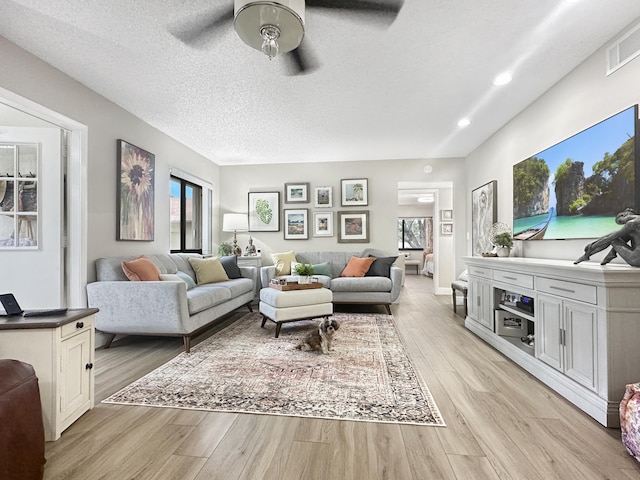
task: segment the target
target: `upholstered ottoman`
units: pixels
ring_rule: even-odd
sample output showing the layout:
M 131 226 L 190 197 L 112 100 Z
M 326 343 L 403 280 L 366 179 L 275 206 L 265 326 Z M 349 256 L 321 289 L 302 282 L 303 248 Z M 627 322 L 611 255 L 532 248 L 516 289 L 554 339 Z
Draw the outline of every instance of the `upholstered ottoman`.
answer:
M 322 288 L 317 288 L 301 290 L 292 290 L 284 291 L 269 287 L 261 289 L 260 294 L 259 310 L 263 317 L 261 326 L 264 327 L 267 319 L 276 323 L 275 338 L 279 336 L 280 330 L 283 323 L 329 316 L 333 314 L 332 292 L 328 289 Z
M 622 441 L 628 452 L 640 462 L 640 383 L 635 384 L 628 384 L 623 398 L 621 402 L 619 411 L 621 432 Z

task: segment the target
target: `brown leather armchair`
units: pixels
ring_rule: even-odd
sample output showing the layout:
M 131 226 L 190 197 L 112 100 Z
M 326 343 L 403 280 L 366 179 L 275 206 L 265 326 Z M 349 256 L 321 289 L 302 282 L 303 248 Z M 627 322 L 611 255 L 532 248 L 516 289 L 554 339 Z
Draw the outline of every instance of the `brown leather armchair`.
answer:
M 0 359 L 0 479 L 39 480 L 43 478 L 45 461 L 45 449 L 44 430 L 38 380 L 31 365 L 16 360 Z

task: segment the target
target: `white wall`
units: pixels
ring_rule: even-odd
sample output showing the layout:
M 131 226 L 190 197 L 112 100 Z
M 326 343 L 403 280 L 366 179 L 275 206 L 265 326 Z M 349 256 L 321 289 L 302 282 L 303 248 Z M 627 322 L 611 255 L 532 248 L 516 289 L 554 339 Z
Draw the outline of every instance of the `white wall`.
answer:
M 640 58 L 637 58 L 608 77 L 605 76 L 605 55 L 603 47 L 553 87 L 468 156 L 466 160 L 467 202 L 471 201 L 471 190 L 492 180 L 497 179 L 498 195 L 498 221 L 512 225 L 512 166 L 517 163 L 583 130 L 640 101 Z M 531 257 L 575 260 L 581 255 L 588 240 L 543 240 L 539 241 L 518 242 L 523 256 Z M 466 228 L 471 231 L 471 212 L 467 209 Z M 606 251 L 591 259 L 599 262 Z M 467 242 L 467 255 L 471 253 L 471 243 Z M 513 82 L 518 82 L 517 73 Z
M 103 256 L 167 252 L 169 248 L 169 168 L 175 166 L 204 180 L 214 186 L 213 206 L 216 217 L 219 188 L 219 167 L 207 159 L 145 123 L 133 115 L 3 38 L 0 36 L 0 56 L 3 66 L 0 70 L 0 86 L 87 126 L 88 130 L 88 173 L 87 278 L 91 281 L 95 279 L 93 260 Z M 119 137 L 155 154 L 155 240 L 151 242 L 128 242 L 116 241 L 116 175 L 117 161 L 116 141 Z
M 398 215 L 398 182 L 450 182 L 455 185 L 464 185 L 463 159 L 433 159 L 421 160 L 370 161 L 303 164 L 289 164 L 241 166 L 220 166 L 220 183 L 222 187 L 220 199 L 220 222 L 224 212 L 248 212 L 248 191 L 281 191 L 281 208 L 308 208 L 310 217 L 314 211 L 334 211 L 334 237 L 313 237 L 312 231 L 308 240 L 285 240 L 281 225 L 280 232 L 251 232 L 256 248 L 261 249 L 266 263 L 270 264 L 269 253 L 285 251 L 360 251 L 367 247 L 373 247 L 392 252 L 397 252 L 396 224 Z M 370 244 L 354 243 L 337 243 L 337 212 L 341 210 L 370 210 Z M 309 182 L 312 194 L 317 186 L 333 186 L 333 209 L 314 209 L 313 200 L 308 204 L 283 204 L 284 183 Z M 368 178 L 369 203 L 367 207 L 340 207 L 340 179 Z M 455 258 L 462 256 L 464 249 L 464 239 L 459 235 L 460 239 L 447 237 L 445 246 L 441 247 L 446 262 L 439 278 L 439 286 L 450 292 L 450 283 L 456 269 Z M 449 188 L 441 192 L 440 208 L 464 211 L 464 196 L 455 199 L 453 189 Z M 248 242 L 249 233 L 238 234 L 239 243 L 244 250 Z M 461 215 L 455 219 L 459 224 L 453 228 L 462 231 L 465 217 Z M 433 172 L 427 175 L 423 172 L 426 162 L 433 166 Z M 221 240 L 231 241 L 233 234 L 223 234 Z

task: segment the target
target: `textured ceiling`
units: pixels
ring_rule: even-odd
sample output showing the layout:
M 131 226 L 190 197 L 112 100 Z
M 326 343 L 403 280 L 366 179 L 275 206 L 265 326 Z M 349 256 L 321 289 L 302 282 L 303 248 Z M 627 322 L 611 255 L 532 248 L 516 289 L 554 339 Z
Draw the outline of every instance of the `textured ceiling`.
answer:
M 454 157 L 465 156 L 580 63 L 640 16 L 640 0 L 583 0 L 573 4 L 560 0 L 406 0 L 395 22 L 388 27 L 369 17 L 328 10 L 307 9 L 305 43 L 321 66 L 308 75 L 290 76 L 280 58 L 272 60 L 243 44 L 230 26 L 219 31 L 201 48 L 187 47 L 169 32 L 194 17 L 230 6 L 229 0 L 109 0 L 0 0 L 0 34 L 162 131 L 220 165 L 267 163 Z M 514 82 L 502 87 L 491 85 L 495 75 L 505 70 L 513 71 Z M 469 116 L 473 124 L 462 130 L 457 125 L 458 119 Z

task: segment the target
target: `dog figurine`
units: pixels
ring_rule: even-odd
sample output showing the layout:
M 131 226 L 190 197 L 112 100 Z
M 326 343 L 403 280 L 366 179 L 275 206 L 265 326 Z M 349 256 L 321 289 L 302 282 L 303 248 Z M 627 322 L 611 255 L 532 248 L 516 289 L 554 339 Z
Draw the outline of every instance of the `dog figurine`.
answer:
M 295 348 L 299 350 L 306 351 L 321 350 L 323 354 L 327 354 L 331 349 L 332 340 L 335 333 L 339 328 L 339 324 L 336 320 L 325 318 L 314 331 L 309 332 Z

